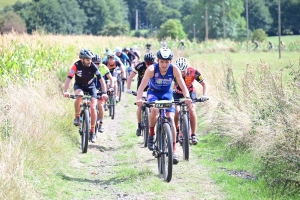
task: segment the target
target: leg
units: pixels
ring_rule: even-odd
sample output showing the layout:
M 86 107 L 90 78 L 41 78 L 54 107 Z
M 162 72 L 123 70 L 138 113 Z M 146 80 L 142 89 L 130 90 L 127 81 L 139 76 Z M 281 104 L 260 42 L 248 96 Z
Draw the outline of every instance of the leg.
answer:
M 75 126 L 79 126 L 80 122 L 79 120 L 80 114 L 80 105 L 82 101 L 82 97 L 77 97 L 74 102 L 75 113 L 75 117 L 74 122 L 73 122 Z M 75 91 L 75 95 L 83 95 L 83 91 L 80 89 L 75 89 L 75 85 L 74 87 Z
M 104 106 L 105 100 L 101 99 L 99 99 L 98 102 L 99 115 L 99 119 L 98 119 L 100 124 L 99 128 L 99 132 L 103 132 L 104 131 L 103 127 L 104 111 Z
M 141 108 L 138 108 L 136 112 L 138 124 L 138 128 L 136 132 L 137 137 L 138 136 L 141 136 Z
M 196 137 L 197 123 L 197 118 L 195 108 L 195 106 L 193 106 L 193 107 L 190 111 L 190 118 L 191 130 L 191 134 L 193 145 L 195 145 L 199 142 L 198 141 Z

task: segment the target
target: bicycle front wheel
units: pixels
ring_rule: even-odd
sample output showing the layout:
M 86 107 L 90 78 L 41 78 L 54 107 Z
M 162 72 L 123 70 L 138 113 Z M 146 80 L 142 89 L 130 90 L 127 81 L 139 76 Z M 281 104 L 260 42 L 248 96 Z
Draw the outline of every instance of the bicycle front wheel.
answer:
M 117 82 L 118 86 L 118 91 L 119 99 L 119 103 L 121 101 L 122 87 L 122 81 L 119 77 Z
M 83 114 L 82 119 L 83 119 L 82 122 L 82 130 L 81 143 L 82 153 L 87 153 L 88 142 L 89 136 L 89 112 L 87 109 L 83 111 L 82 116 Z
M 161 148 L 161 161 L 162 171 L 163 177 L 165 181 L 170 182 L 172 178 L 173 160 L 173 145 L 171 128 L 169 123 L 164 123 L 162 126 L 162 134 L 160 134 L 162 138 L 162 139 L 158 141 L 161 141 L 162 143 L 163 144 L 159 145 Z
M 183 155 L 183 159 L 188 161 L 189 159 L 189 130 L 188 121 L 188 117 L 185 113 L 184 115 L 183 113 L 181 121 L 182 120 L 181 126 L 182 125 L 181 129 L 182 133 L 182 143 Z
M 110 115 L 111 119 L 114 119 L 115 115 L 115 110 L 116 100 L 114 94 L 112 97 L 111 95 L 110 104 Z
M 144 143 L 144 147 L 148 147 L 147 146 L 149 131 L 149 123 L 148 119 L 149 117 L 149 108 L 147 107 L 146 106 L 142 112 L 142 124 Z

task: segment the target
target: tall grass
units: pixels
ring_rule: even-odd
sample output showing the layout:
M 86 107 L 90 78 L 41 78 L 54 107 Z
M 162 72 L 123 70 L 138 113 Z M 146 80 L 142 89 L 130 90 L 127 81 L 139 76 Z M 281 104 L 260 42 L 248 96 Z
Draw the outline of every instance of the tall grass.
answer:
M 251 151 L 258 162 L 262 162 L 263 166 L 262 169 L 257 169 L 256 173 L 261 173 L 260 175 L 265 178 L 266 183 L 271 187 L 274 195 L 291 195 L 299 196 L 300 192 L 300 157 L 299 120 L 298 113 L 300 112 L 299 108 L 299 76 L 300 66 L 292 65 L 286 67 L 287 63 L 279 69 L 272 68 L 271 65 L 262 61 L 255 63 L 246 65 L 246 71 L 238 76 L 235 76 L 233 72 L 238 66 L 233 66 L 231 57 L 227 56 L 222 65 L 209 66 L 204 62 L 195 66 L 202 70 L 209 81 L 211 89 L 209 91 L 211 97 L 208 109 L 203 109 L 200 115 L 204 115 L 208 118 L 210 123 L 206 130 L 208 132 L 218 132 L 221 137 L 225 135 L 231 138 L 228 148 L 234 147 L 240 149 L 240 151 Z

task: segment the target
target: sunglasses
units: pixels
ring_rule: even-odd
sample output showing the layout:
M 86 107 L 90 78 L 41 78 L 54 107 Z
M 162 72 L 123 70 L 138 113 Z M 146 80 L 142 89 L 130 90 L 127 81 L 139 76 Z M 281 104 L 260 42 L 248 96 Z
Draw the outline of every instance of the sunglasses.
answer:
M 94 64 L 99 65 L 101 63 L 95 62 L 94 63 Z
M 114 58 L 114 56 L 108 56 L 109 60 L 110 59 Z

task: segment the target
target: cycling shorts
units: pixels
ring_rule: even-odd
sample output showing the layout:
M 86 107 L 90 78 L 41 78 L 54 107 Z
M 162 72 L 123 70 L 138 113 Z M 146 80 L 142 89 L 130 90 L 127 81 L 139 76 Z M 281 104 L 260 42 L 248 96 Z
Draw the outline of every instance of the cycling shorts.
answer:
M 147 98 L 148 102 L 153 102 L 157 100 L 169 100 L 173 101 L 173 94 L 172 90 L 166 91 L 168 92 L 162 91 L 164 92 L 158 91 L 156 91 L 152 89 L 148 89 L 147 94 Z M 174 104 L 171 108 L 167 109 L 166 108 L 166 112 L 171 112 L 175 113 L 175 108 Z
M 94 83 L 93 83 L 89 85 L 82 85 L 78 84 L 75 82 L 73 89 L 74 87 L 74 91 L 76 91 L 78 89 L 82 90 L 85 94 L 85 92 L 89 94 L 92 97 L 97 98 L 97 93 L 96 88 Z
M 173 92 L 173 97 L 175 101 L 179 101 L 180 99 L 184 98 L 184 95 L 179 93 Z M 191 99 L 194 100 L 196 99 L 196 92 L 189 92 L 190 96 Z

